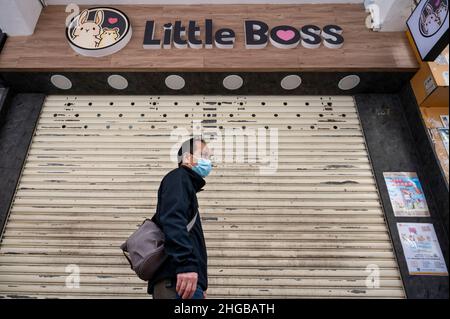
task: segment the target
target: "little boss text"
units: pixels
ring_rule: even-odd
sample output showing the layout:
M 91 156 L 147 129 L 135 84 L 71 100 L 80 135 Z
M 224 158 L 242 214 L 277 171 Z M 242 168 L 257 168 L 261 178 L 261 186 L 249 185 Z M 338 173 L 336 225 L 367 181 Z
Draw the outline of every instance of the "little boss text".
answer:
M 296 48 L 300 43 L 303 47 L 312 49 L 317 48 L 323 43 L 325 47 L 334 49 L 342 47 L 344 40 L 342 35 L 343 29 L 337 25 L 326 25 L 322 28 L 311 24 L 305 25 L 299 29 L 286 25 L 277 26 L 269 30 L 268 25 L 262 21 L 252 20 L 248 20 L 244 22 L 245 46 L 248 49 L 261 49 L 266 47 L 269 41 L 275 47 L 283 49 L 289 49 Z M 146 21 L 144 40 L 143 45 L 145 49 L 171 49 L 173 44 L 174 48 L 182 49 L 188 48 L 199 49 L 203 48 L 210 49 L 214 47 L 222 49 L 229 49 L 234 48 L 235 40 L 235 32 L 229 28 L 223 28 L 219 29 L 213 33 L 213 23 L 211 19 L 205 19 L 204 31 L 198 26 L 196 21 L 190 21 L 186 27 L 179 21 L 163 24 L 162 39 L 155 38 L 155 21 Z

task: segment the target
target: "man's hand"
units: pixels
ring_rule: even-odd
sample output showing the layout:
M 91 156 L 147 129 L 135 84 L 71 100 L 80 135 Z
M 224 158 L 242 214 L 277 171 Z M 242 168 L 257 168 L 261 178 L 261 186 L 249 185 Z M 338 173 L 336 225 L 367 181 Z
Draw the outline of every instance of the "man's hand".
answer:
M 203 298 L 206 299 L 207 297 L 207 293 L 205 290 L 203 293 Z
M 177 279 L 176 290 L 179 296 L 183 299 L 191 299 L 195 292 L 197 288 L 198 273 L 194 272 L 190 272 L 188 273 L 181 273 L 177 274 Z

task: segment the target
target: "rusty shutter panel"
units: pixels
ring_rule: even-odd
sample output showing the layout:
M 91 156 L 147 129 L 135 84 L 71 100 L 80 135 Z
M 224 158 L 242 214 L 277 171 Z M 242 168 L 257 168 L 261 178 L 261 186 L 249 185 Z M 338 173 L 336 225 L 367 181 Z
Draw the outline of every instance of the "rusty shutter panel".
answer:
M 191 129 L 192 119 L 202 120 L 205 130 L 236 128 L 277 128 L 279 141 L 278 172 L 273 175 L 259 175 L 258 163 L 221 163 L 208 178 L 205 191 L 199 193 L 200 210 L 208 248 L 210 297 L 287 298 L 341 297 L 346 298 L 379 297 L 405 298 L 400 275 L 390 239 L 354 101 L 351 96 L 243 96 L 237 97 L 206 96 L 47 96 L 13 202 L 0 250 L 0 296 L 52 297 L 147 298 L 146 285 L 131 272 L 118 247 L 145 217 L 152 216 L 156 203 L 156 191 L 162 176 L 177 165 L 169 161 L 169 152 L 174 143 L 169 134 L 175 128 Z M 76 265 L 80 271 L 80 288 L 69 288 L 65 284 L 74 268 L 67 265 Z M 377 266 L 379 270 L 379 288 L 367 288 L 367 278 Z

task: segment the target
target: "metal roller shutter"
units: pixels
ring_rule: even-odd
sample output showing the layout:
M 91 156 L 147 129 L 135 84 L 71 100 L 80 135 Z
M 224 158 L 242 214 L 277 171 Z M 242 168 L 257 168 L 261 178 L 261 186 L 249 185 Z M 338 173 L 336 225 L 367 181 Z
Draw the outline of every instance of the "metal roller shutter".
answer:
M 208 248 L 209 263 L 210 297 L 310 298 L 315 297 L 405 297 L 404 292 L 353 98 L 349 96 L 237 96 L 47 96 L 14 199 L 0 249 L 0 295 L 4 297 L 118 297 L 147 298 L 146 285 L 131 272 L 118 247 L 145 217 L 152 216 L 156 203 L 156 192 L 163 175 L 177 165 L 169 161 L 169 151 L 176 141 L 169 139 L 173 127 L 190 129 L 193 119 L 203 120 L 203 128 L 207 130 L 234 128 L 278 128 L 278 172 L 273 175 L 259 175 L 258 163 L 221 163 L 208 178 L 204 191 L 199 193 L 200 210 Z M 67 265 L 78 265 L 80 272 L 80 288 L 66 288 L 66 281 L 71 272 Z M 366 287 L 367 278 L 379 267 L 379 288 Z

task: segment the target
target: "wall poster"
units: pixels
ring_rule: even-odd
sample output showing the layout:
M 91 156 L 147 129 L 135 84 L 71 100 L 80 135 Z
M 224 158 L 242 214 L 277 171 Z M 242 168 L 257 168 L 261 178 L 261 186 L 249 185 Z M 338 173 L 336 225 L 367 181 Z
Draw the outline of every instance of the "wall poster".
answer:
M 432 224 L 424 223 L 397 223 L 397 226 L 409 272 L 412 275 L 436 275 L 449 276 L 445 262 L 434 228 Z
M 422 187 L 416 173 L 408 172 L 386 172 L 383 173 L 388 190 L 389 195 L 394 214 L 397 217 L 426 217 L 430 216 L 428 207 Z

